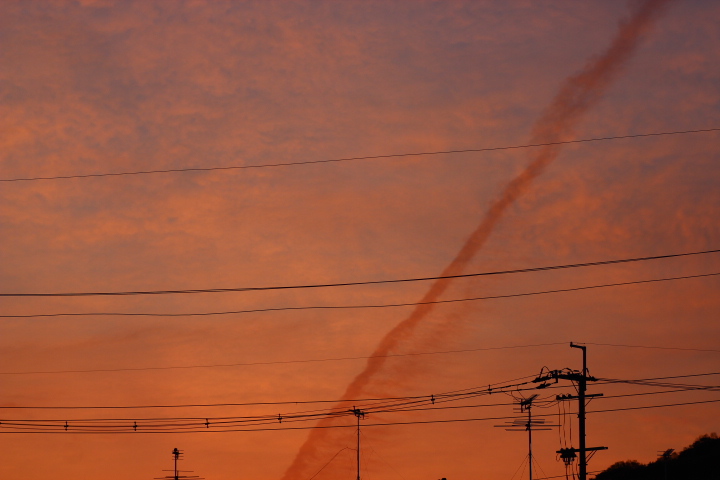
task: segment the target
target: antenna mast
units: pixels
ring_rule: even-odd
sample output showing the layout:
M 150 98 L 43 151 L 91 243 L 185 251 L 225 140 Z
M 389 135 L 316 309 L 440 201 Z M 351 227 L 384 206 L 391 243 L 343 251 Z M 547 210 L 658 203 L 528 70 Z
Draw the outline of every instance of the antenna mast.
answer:
M 196 475 L 185 475 L 185 473 L 192 473 L 192 471 L 183 471 L 178 469 L 178 460 L 182 459 L 183 451 L 178 449 L 179 448 L 174 448 L 172 453 L 174 464 L 173 470 L 162 470 L 168 472 L 172 472 L 172 475 L 167 475 L 163 477 L 155 477 L 155 480 L 205 480 L 204 478 Z
M 523 413 L 527 412 L 527 419 L 518 418 L 503 425 L 494 425 L 497 427 L 511 427 L 505 429 L 508 431 L 528 431 L 528 452 L 529 474 L 529 480 L 533 480 L 533 475 L 532 436 L 533 430 L 551 430 L 551 427 L 559 425 L 555 425 L 545 424 L 545 419 L 537 419 L 533 420 L 532 415 L 532 403 L 539 395 L 534 394 L 519 401 L 520 412 Z
M 357 418 L 357 480 L 361 480 L 360 473 L 360 451 L 361 453 L 360 446 L 360 419 L 365 417 L 365 412 L 362 410 L 354 407 L 351 411 Z

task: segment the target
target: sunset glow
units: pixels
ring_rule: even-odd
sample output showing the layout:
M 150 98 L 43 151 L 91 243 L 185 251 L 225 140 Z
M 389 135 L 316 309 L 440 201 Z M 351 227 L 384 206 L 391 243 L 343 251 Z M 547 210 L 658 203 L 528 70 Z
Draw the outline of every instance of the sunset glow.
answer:
M 356 479 L 358 423 L 362 480 L 527 479 L 527 434 L 496 427 L 519 418 L 518 402 L 537 393 L 533 415 L 556 427 L 533 434 L 534 479 L 571 474 L 555 452 L 578 444 L 577 404 L 555 396 L 578 393 L 569 382 L 533 381 L 550 370 L 582 369 L 582 353 L 569 342 L 587 346 L 591 393 L 603 393 L 588 404 L 587 446 L 609 447 L 592 456 L 587 471 L 597 472 L 620 460 L 654 461 L 659 451 L 686 446 L 703 433 L 720 432 L 720 174 L 717 146 L 720 135 L 720 4 L 703 1 L 508 2 L 448 1 L 15 1 L 1 4 L 0 88 L 3 110 L 0 163 L 0 351 L 1 478 L 150 479 L 169 474 L 174 447 L 185 452 L 178 466 L 208 480 L 305 480 Z

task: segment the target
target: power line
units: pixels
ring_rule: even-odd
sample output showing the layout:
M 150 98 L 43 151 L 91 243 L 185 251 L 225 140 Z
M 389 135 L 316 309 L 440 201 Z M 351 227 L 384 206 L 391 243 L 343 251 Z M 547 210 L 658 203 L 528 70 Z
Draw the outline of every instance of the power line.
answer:
M 227 368 L 247 366 L 259 366 L 343 361 L 366 360 L 373 358 L 389 358 L 415 356 L 442 355 L 510 349 L 563 345 L 568 342 L 553 342 L 546 343 L 464 349 L 429 352 L 415 352 L 372 356 L 334 357 L 329 358 L 269 361 L 261 362 L 240 362 L 220 364 L 188 365 L 141 367 L 128 367 L 96 369 L 52 370 L 22 371 L 10 371 L 0 372 L 0 375 L 35 375 L 58 374 L 95 373 L 130 372 L 137 371 L 154 371 L 213 368 Z M 600 379 L 602 383 L 622 383 L 641 380 Z M 634 345 L 633 347 L 678 350 L 678 348 Z M 700 349 L 692 349 L 686 348 L 681 350 L 712 352 L 720 352 L 720 350 Z M 581 342 L 590 345 L 610 345 L 612 344 L 600 344 L 589 342 Z M 701 375 L 716 375 L 714 373 Z M 676 377 L 662 377 L 666 378 L 678 378 Z M 615 346 L 626 346 L 624 345 L 612 345 Z M 595 288 L 593 287 L 581 287 L 585 288 Z
M 42 419 L 6 419 L 2 421 L 2 427 L 50 427 L 63 428 L 71 423 L 73 428 L 92 429 L 114 427 L 125 429 L 130 425 L 134 428 L 162 428 L 182 426 L 193 426 L 206 428 L 232 424 L 270 424 L 314 420 L 320 417 L 332 417 L 347 416 L 353 411 L 343 407 L 332 410 L 319 410 L 315 411 L 265 415 L 221 417 L 186 417 L 124 418 L 84 418 L 80 419 L 66 418 Z M 437 397 L 431 396 L 425 396 L 418 400 L 378 404 L 363 404 L 363 410 L 373 414 L 469 408 L 508 406 L 517 402 L 511 402 L 447 406 L 438 406 L 437 403 L 472 399 L 477 396 L 476 392 L 469 392 L 461 395 L 454 395 L 442 394 Z M 513 385 L 506 385 L 503 389 L 505 393 L 509 392 Z M 479 393 L 490 394 L 486 391 Z
M 71 297 L 153 295 L 215 293 L 281 290 L 323 288 L 353 286 L 387 284 L 462 278 L 548 271 L 566 269 L 629 263 L 716 253 L 720 252 L 720 248 L 711 250 L 619 259 L 560 265 L 527 268 L 453 275 L 396 279 L 320 284 L 250 287 L 220 288 L 172 290 L 136 291 L 82 292 L 47 293 L 0 293 L 0 297 Z
M 109 419 L 88 418 L 80 419 L 38 419 L 26 420 L 5 418 L 1 423 L 4 431 L 10 430 L 28 432 L 49 432 L 53 430 L 70 431 L 80 433 L 122 433 L 131 428 L 134 433 L 140 429 L 144 433 L 204 431 L 212 426 L 212 431 L 243 431 L 263 429 L 258 427 L 273 424 L 303 422 L 324 418 L 346 416 L 355 412 L 342 405 L 361 403 L 362 410 L 373 414 L 483 407 L 494 407 L 507 404 L 482 404 L 451 406 L 440 406 L 435 404 L 449 402 L 466 401 L 479 396 L 488 396 L 494 393 L 505 393 L 537 389 L 531 375 L 489 385 L 482 388 L 469 388 L 432 395 L 427 395 L 373 399 L 332 401 L 339 405 L 330 409 L 314 410 L 280 414 L 202 418 L 196 417 L 117 418 Z M 720 399 L 700 401 L 598 410 L 595 413 L 711 403 Z M 103 407 L 15 407 L 33 409 L 62 409 L 133 408 L 155 408 L 160 406 L 141 406 Z M 675 376 L 670 378 L 694 377 L 720 374 L 716 372 Z M 301 402 L 263 402 L 262 405 L 275 405 Z M 438 423 L 434 421 L 418 421 L 409 423 Z M 549 417 L 555 414 L 540 415 Z M 652 392 L 657 395 L 663 392 Z
M 541 291 L 467 298 L 419 302 L 366 305 L 305 306 L 301 307 L 276 307 L 242 310 L 214 312 L 176 313 L 156 313 L 142 312 L 138 313 L 116 312 L 88 312 L 10 315 L 0 315 L 0 318 L 37 318 L 71 316 L 132 316 L 165 317 L 210 316 L 286 311 L 325 309 L 345 309 L 384 308 L 465 302 L 529 296 L 579 291 L 600 288 L 650 283 L 715 276 L 720 275 L 720 271 L 713 273 L 643 280 L 558 289 Z M 668 348 L 666 349 L 704 351 L 712 352 L 720 350 L 686 349 L 677 348 Z M 618 345 L 594 343 L 587 343 L 593 345 L 607 345 L 633 347 L 630 345 Z M 667 347 L 646 347 L 636 346 L 640 348 L 654 348 L 663 349 Z
M 169 370 L 181 369 L 212 368 L 250 366 L 327 362 L 334 361 L 365 360 L 373 358 L 388 358 L 414 356 L 437 355 L 452 354 L 483 351 L 547 346 L 564 345 L 568 342 L 554 342 L 552 343 L 532 344 L 524 345 L 452 350 L 432 352 L 419 352 L 370 356 L 342 357 L 314 359 L 259 362 L 252 362 L 221 364 L 197 365 L 178 366 L 121 368 L 101 369 L 63 370 L 39 371 L 11 372 L 0 372 L 0 375 L 22 375 L 45 374 L 93 373 L 123 372 L 132 371 Z
M 139 428 L 135 430 L 130 426 L 124 426 L 122 430 L 66 430 L 61 429 L 51 430 L 15 430 L 11 428 L 3 428 L 3 433 L 33 434 L 147 434 L 170 433 L 219 433 L 265 431 L 275 431 L 321 429 L 344 428 L 356 428 L 355 424 L 350 423 L 346 425 L 339 424 L 335 425 L 291 426 L 282 427 L 240 428 L 210 429 L 203 426 L 197 429 L 186 429 L 172 430 L 168 429 L 152 430 Z M 410 421 L 398 422 L 388 422 L 366 423 L 362 427 L 436 424 L 515 419 L 517 416 L 504 416 L 500 417 L 488 417 Z M 671 407 L 713 403 L 720 402 L 719 399 L 701 401 L 619 408 L 587 411 L 590 413 L 602 413 Z M 558 414 L 538 414 L 537 417 L 554 417 Z
M 65 418 L 43 419 L 6 419 L 2 421 L 2 425 L 6 425 L 9 422 L 62 422 L 66 421 L 78 424 L 92 422 L 156 422 L 163 421 L 167 422 L 174 421 L 202 421 L 201 425 L 207 420 L 214 424 L 220 421 L 226 420 L 245 419 L 266 419 L 274 420 L 274 423 L 279 423 L 277 414 L 270 415 L 246 416 L 218 417 L 207 416 L 185 417 L 151 417 L 147 418 L 137 417 L 107 418 Z M 433 410 L 443 410 L 469 408 L 511 406 L 518 403 L 514 400 L 510 402 L 487 404 L 478 404 L 464 405 L 420 407 L 411 406 L 390 410 L 373 410 L 372 413 L 401 412 Z M 297 414 L 291 413 L 281 415 L 283 420 L 291 419 Z M 318 416 L 328 416 L 333 412 L 321 411 L 320 415 L 316 414 L 311 415 L 315 418 Z M 450 399 L 454 401 L 458 399 Z M 426 396 L 425 399 L 430 398 Z
M 143 428 L 152 428 L 185 427 L 189 426 L 209 428 L 210 424 L 214 427 L 233 424 L 276 424 L 303 421 L 309 421 L 324 418 L 348 416 L 352 413 L 350 409 L 344 408 L 340 410 L 326 410 L 309 413 L 294 413 L 246 416 L 218 417 L 171 417 L 149 418 L 82 418 L 78 419 L 66 418 L 44 419 L 4 419 L 1 427 L 64 427 L 64 424 L 72 424 L 73 428 L 95 429 L 99 428 L 116 427 L 123 429 L 129 426 Z M 429 396 L 421 402 L 406 402 L 394 405 L 368 408 L 368 412 L 372 414 L 422 411 L 427 410 L 442 410 L 464 408 L 511 406 L 517 402 L 507 402 L 501 403 L 446 406 L 434 406 L 430 408 L 418 405 L 430 405 Z M 459 398 L 453 398 L 447 401 L 465 400 L 466 395 Z
M 632 407 L 616 408 L 612 409 L 600 410 L 593 410 L 587 412 L 589 413 L 601 413 L 622 411 L 646 409 L 667 407 L 676 406 L 683 406 L 701 404 L 713 403 L 720 402 L 720 399 L 714 399 L 712 400 L 708 400 L 689 402 L 676 403 L 668 404 L 655 405 Z
M 290 162 L 283 162 L 268 164 L 240 165 L 217 167 L 196 167 L 108 173 L 84 174 L 57 176 L 13 178 L 0 179 L 0 182 L 23 182 L 45 180 L 80 179 L 87 178 L 111 177 L 169 173 L 178 173 L 219 171 L 296 166 L 316 164 L 345 162 L 365 160 L 439 155 L 448 154 L 475 153 L 550 146 L 636 138 L 712 132 L 720 131 L 720 128 L 705 129 L 651 133 L 604 137 L 564 141 L 496 147 L 425 152 L 365 156 Z
M 688 348 L 674 347 L 652 346 L 635 345 L 619 344 L 601 343 L 587 342 L 583 342 L 588 345 L 605 346 L 619 347 L 634 348 L 653 349 L 670 350 L 689 351 L 702 352 L 720 352 L 720 349 L 708 349 Z M 716 274 L 710 274 L 713 275 L 718 275 Z
M 353 450 L 348 447 L 346 446 L 347 447 L 343 447 L 331 457 L 329 461 L 324 464 L 309 480 L 313 480 L 316 477 L 341 453 L 346 450 Z
M 616 398 L 642 396 L 665 394 L 676 393 L 685 393 L 689 390 L 686 387 L 681 389 L 669 390 L 664 390 L 648 392 L 644 392 L 625 394 L 608 395 L 604 395 L 595 399 L 596 400 L 604 400 L 614 398 Z
M 715 392 L 720 391 L 720 385 L 694 384 L 689 384 L 666 382 L 660 382 L 656 380 L 672 379 L 705 376 L 713 376 L 720 375 L 720 372 L 712 372 L 710 373 L 674 376 L 666 377 L 662 377 L 646 379 L 635 379 L 631 380 L 623 379 L 615 379 L 599 378 L 597 384 L 624 384 L 637 386 L 654 387 L 672 389 L 667 393 L 694 391 L 708 391 Z M 632 395 L 619 395 L 622 396 L 645 395 L 643 394 L 634 394 Z
M 66 432 L 62 428 L 55 430 L 14 430 L 3 425 L 3 433 L 39 433 L 46 434 L 50 433 L 61 434 L 135 434 L 166 433 L 210 433 L 233 432 L 268 431 L 302 430 L 315 429 L 356 428 L 355 424 L 339 425 L 325 425 L 303 426 L 248 428 L 213 429 L 201 428 L 197 430 L 161 430 L 155 431 L 147 429 L 139 429 L 135 431 L 130 427 L 122 430 L 99 430 L 93 431 L 68 429 Z M 474 421 L 501 420 L 513 419 L 517 416 L 504 416 L 500 417 L 471 418 L 459 419 L 435 420 L 420 421 L 392 422 L 365 424 L 362 426 L 380 426 L 421 424 L 444 423 L 450 423 Z M 556 416 L 554 414 L 545 416 Z
M 68 422 L 76 426 L 86 424 L 91 428 L 107 427 L 109 422 L 116 422 L 120 428 L 127 428 L 127 424 L 134 424 L 143 428 L 150 427 L 162 427 L 184 425 L 204 426 L 209 429 L 209 423 L 214 426 L 232 423 L 245 423 L 252 422 L 277 423 L 310 420 L 320 417 L 327 417 L 350 414 L 346 408 L 338 410 L 318 410 L 306 412 L 290 412 L 282 414 L 280 422 L 277 414 L 245 416 L 214 417 L 210 416 L 194 417 L 160 417 L 140 418 L 136 417 L 110 418 L 65 418 L 43 419 L 6 419 L 2 421 L 2 426 L 58 426 L 58 422 Z M 439 406 L 438 403 L 454 402 L 461 400 L 468 400 L 480 395 L 485 396 L 489 395 L 487 390 L 478 392 L 467 392 L 461 395 L 441 394 L 437 397 L 430 397 L 426 395 L 419 398 L 406 401 L 373 405 L 363 405 L 363 409 L 373 414 L 386 413 L 428 411 L 451 410 L 486 407 L 495 407 L 515 405 L 517 401 L 494 403 L 451 405 Z M 658 391 L 642 393 L 604 396 L 598 400 L 605 400 L 613 398 L 654 395 L 680 392 L 678 391 Z M 512 386 L 505 386 L 503 393 L 509 393 Z M 684 402 L 671 405 L 684 405 L 689 402 Z M 556 405 L 558 401 L 552 401 L 550 406 Z M 551 395 L 547 399 L 555 397 Z
M 515 379 L 483 385 L 483 387 L 476 387 L 437 394 L 430 394 L 410 396 L 349 399 L 312 400 L 298 401 L 263 402 L 224 403 L 204 404 L 123 405 L 119 406 L 30 406 L 4 405 L 0 406 L 0 410 L 106 410 L 146 409 L 169 408 L 217 407 L 259 406 L 328 403 L 354 402 L 358 403 L 377 402 L 385 402 L 399 400 L 410 400 L 440 398 L 450 396 L 475 394 L 479 392 L 500 393 L 506 388 L 530 384 L 535 375 L 530 375 Z M 512 383 L 520 380 L 527 380 L 520 383 Z
M 354 402 L 362 405 L 364 409 L 369 410 L 380 407 L 387 408 L 397 401 L 402 401 L 407 403 L 432 403 L 441 402 L 445 399 L 464 398 L 504 393 L 510 389 L 514 391 L 537 390 L 536 386 L 524 389 L 519 387 L 534 384 L 535 375 L 529 375 L 509 380 L 487 384 L 480 387 L 473 387 L 436 394 L 429 394 L 410 396 L 370 398 L 290 401 L 199 404 L 130 405 L 112 406 L 0 406 L 0 410 L 113 410 L 173 408 L 208 407 L 270 406 L 328 403 L 338 404 Z M 598 378 L 597 384 L 616 383 L 629 383 L 636 386 L 638 382 L 667 379 L 720 375 L 720 372 L 709 372 L 662 377 L 628 380 Z M 309 412 L 328 412 L 324 410 L 314 410 Z M 700 384 L 693 387 L 705 387 Z M 620 396 L 634 396 L 632 395 L 616 395 Z M 705 388 L 698 388 L 695 390 L 702 390 Z M 381 402 L 373 404 L 367 402 Z M 552 385 L 545 388 L 554 388 Z
M 681 384 L 665 382 L 641 381 L 634 381 L 628 380 L 626 381 L 617 381 L 611 383 L 622 383 L 634 385 L 676 389 L 687 391 L 695 391 L 699 390 L 710 391 L 720 391 L 720 385 L 685 384 Z
M 549 476 L 538 478 L 533 479 L 536 480 L 547 480 L 551 479 L 562 478 L 566 479 L 569 477 L 565 474 L 562 475 L 550 476 Z M 587 472 L 588 475 L 600 473 L 601 471 L 602 470 L 599 470 L 595 471 Z
M 599 378 L 600 383 L 618 383 L 637 382 L 648 381 L 661 380 L 681 378 L 685 378 L 703 376 L 711 376 L 720 375 L 720 372 L 710 372 L 708 373 L 690 374 L 670 376 L 639 379 L 629 379 L 631 380 L 623 379 Z

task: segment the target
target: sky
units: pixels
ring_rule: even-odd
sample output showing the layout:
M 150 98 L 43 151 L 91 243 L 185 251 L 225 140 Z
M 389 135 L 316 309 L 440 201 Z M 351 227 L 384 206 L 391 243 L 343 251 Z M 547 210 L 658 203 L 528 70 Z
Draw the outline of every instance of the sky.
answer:
M 330 1 L 97 1 L 12 1 L 0 3 L 0 197 L 0 476 L 21 478 L 150 479 L 168 474 L 176 446 L 184 451 L 181 467 L 207 479 L 295 480 L 356 478 L 356 418 L 348 408 L 368 408 L 361 429 L 361 475 L 364 480 L 481 478 L 490 480 L 526 477 L 527 435 L 495 427 L 518 417 L 513 402 L 538 392 L 542 401 L 531 411 L 559 427 L 533 434 L 535 478 L 566 474 L 555 450 L 578 443 L 574 404 L 553 402 L 555 395 L 575 392 L 567 381 L 546 390 L 514 390 L 427 404 L 429 397 L 533 380 L 542 369 L 582 368 L 581 352 L 569 342 L 586 344 L 592 393 L 604 393 L 589 406 L 588 446 L 608 446 L 590 460 L 589 472 L 623 460 L 653 461 L 659 451 L 688 445 L 701 434 L 720 431 L 718 392 L 613 383 L 602 380 L 678 377 L 661 381 L 718 386 L 717 372 L 720 365 L 720 253 L 548 271 L 458 278 L 433 293 L 432 281 L 241 292 L 108 296 L 19 296 L 15 294 L 180 290 L 330 284 L 435 277 L 447 272 L 478 273 L 705 251 L 720 249 L 719 131 L 633 137 L 637 135 L 720 129 L 720 4 L 698 0 L 666 2 Z M 542 155 L 552 156 L 496 214 L 484 240 L 457 266 L 470 237 Z M 694 278 L 542 294 L 434 304 L 414 318 L 415 302 L 502 296 L 685 276 Z M 374 411 L 368 398 L 422 398 L 424 408 L 402 412 Z M 149 433 L 150 419 L 211 424 L 191 432 Z M 621 56 L 606 57 L 644 9 L 652 9 Z M 259 427 L 221 427 L 221 417 L 284 416 Z M 293 413 L 334 409 L 347 414 L 331 420 L 288 421 Z M 77 433 L 82 421 L 106 424 L 120 425 L 114 433 Z M 495 148 L 610 137 L 632 137 L 545 147 Z M 418 320 L 389 346 L 387 336 L 411 317 Z M 100 174 L 251 166 L 242 168 L 96 176 Z M 345 309 L 303 307 L 388 305 L 404 306 Z M 353 380 L 378 367 L 369 380 L 357 389 Z

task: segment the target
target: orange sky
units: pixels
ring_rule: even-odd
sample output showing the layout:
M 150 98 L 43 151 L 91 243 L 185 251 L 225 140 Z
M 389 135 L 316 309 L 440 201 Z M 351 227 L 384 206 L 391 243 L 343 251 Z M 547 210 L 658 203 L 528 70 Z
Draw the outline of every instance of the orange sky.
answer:
M 0 7 L 1 179 L 181 168 L 260 164 L 527 144 L 535 124 L 568 78 L 603 53 L 635 7 L 635 2 L 250 2 L 99 2 L 4 2 Z M 271 168 L 4 183 L 0 187 L 0 293 L 149 290 L 325 283 L 432 276 L 444 271 L 495 199 L 537 152 L 528 149 Z M 199 317 L 81 316 L 0 319 L 0 422 L 20 419 L 210 417 L 287 413 L 321 407 L 300 405 L 146 410 L 25 410 L 6 407 L 238 403 L 339 399 L 365 359 L 167 370 L 9 375 L 17 372 L 162 367 L 364 357 L 411 311 L 410 306 L 379 309 L 286 311 Z M 395 353 L 473 350 L 447 354 L 393 357 L 367 393 L 388 396 L 427 395 L 487 385 L 539 373 L 541 366 L 580 368 L 580 354 L 566 343 L 587 341 L 591 373 L 597 377 L 634 379 L 718 371 L 720 278 L 707 278 L 437 306 Z M 720 206 L 716 132 L 569 145 L 505 214 L 465 271 L 477 272 L 718 249 Z M 186 451 L 183 466 L 208 479 L 280 479 L 311 431 L 88 435 L 11 433 L 0 425 L 0 476 L 10 478 L 151 479 L 170 467 L 172 447 Z M 670 3 L 601 97 L 576 124 L 573 139 L 720 127 L 718 4 L 698 0 Z M 363 428 L 363 479 L 512 478 L 526 455 L 526 435 L 492 427 L 503 421 L 472 421 Z M 395 285 L 267 292 L 123 297 L 0 298 L 1 316 L 72 312 L 203 312 L 299 306 L 410 303 L 424 297 L 428 282 Z M 718 402 L 677 407 L 590 414 L 587 444 L 609 446 L 590 462 L 591 472 L 628 458 L 648 462 L 661 450 L 686 446 L 698 435 L 720 430 Z M 720 272 L 720 254 L 621 265 L 459 280 L 451 284 L 442 299 L 489 296 L 647 279 Z M 368 416 L 366 424 L 512 416 L 511 405 Z M 718 399 L 716 392 L 688 392 L 594 400 L 590 410 Z M 554 454 L 561 442 L 557 431 L 537 432 L 534 454 L 545 477 L 565 473 Z M 354 428 L 339 429 L 306 471 L 315 472 L 344 447 L 354 448 Z M 316 479 L 354 478 L 354 452 L 344 449 Z M 657 391 L 648 387 L 596 385 L 590 391 L 611 395 Z M 716 352 L 611 347 L 595 343 L 709 349 Z M 510 403 L 503 394 L 466 403 Z M 717 385 L 713 376 L 678 380 Z M 512 349 L 478 350 L 532 344 L 556 344 Z

